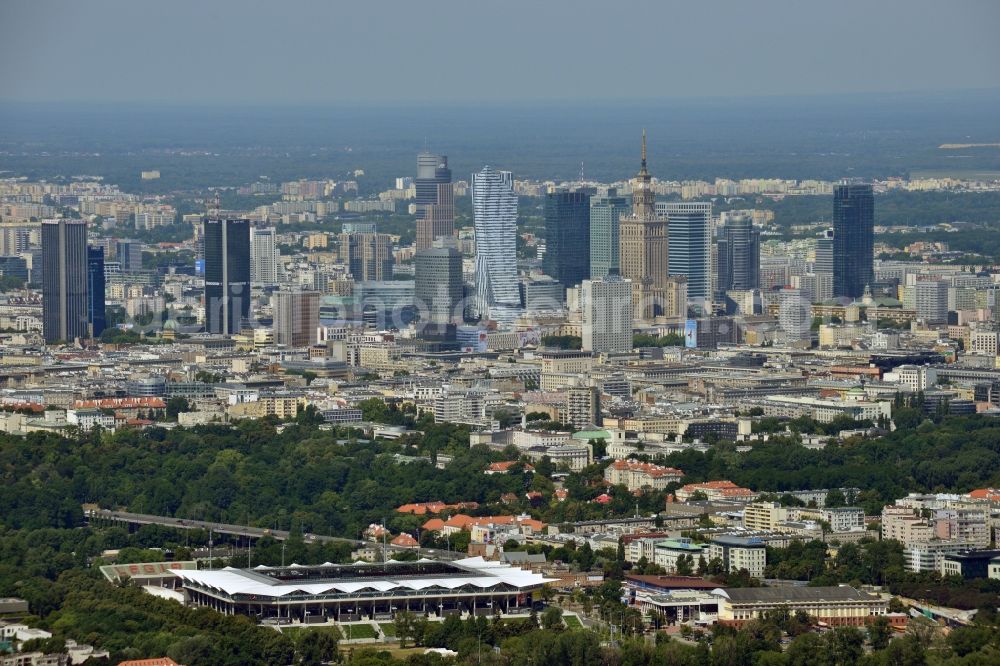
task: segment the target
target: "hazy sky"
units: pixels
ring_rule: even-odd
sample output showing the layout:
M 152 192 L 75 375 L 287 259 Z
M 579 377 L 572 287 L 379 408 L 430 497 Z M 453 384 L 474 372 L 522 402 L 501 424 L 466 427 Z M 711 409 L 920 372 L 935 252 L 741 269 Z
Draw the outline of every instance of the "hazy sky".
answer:
M 354 0 L 0 0 L 0 100 L 226 102 L 301 104 L 355 101 L 590 99 L 806 94 L 881 91 L 924 91 L 1000 87 L 1000 0 L 737 0 L 639 1 L 625 0 Z

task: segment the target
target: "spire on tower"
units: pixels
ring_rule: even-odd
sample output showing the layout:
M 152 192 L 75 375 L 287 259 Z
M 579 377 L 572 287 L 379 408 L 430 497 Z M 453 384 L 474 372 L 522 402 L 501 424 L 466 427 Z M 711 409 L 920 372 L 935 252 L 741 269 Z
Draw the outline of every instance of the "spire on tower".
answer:
M 646 169 L 647 156 L 646 147 L 646 131 L 643 127 L 642 136 L 641 166 L 642 170 L 645 171 Z

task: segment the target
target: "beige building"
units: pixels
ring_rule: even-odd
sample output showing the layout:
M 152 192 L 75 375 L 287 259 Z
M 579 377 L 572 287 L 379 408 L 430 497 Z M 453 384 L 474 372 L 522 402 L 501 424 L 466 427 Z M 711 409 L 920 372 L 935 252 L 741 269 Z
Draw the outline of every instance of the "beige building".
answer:
M 302 402 L 300 398 L 292 396 L 265 396 L 256 401 L 239 403 L 227 407 L 227 415 L 232 418 L 251 418 L 255 419 L 270 416 L 274 416 L 280 419 L 286 419 L 293 418 L 297 415 L 299 407 Z
M 671 483 L 679 483 L 683 477 L 683 472 L 679 469 L 631 460 L 616 460 L 605 469 L 604 477 L 607 482 L 616 485 L 624 485 L 631 491 L 638 490 L 642 488 L 652 488 L 658 490 L 663 490 Z
M 742 588 L 727 588 L 716 593 L 719 597 L 719 613 L 718 618 L 720 623 L 738 627 L 749 621 L 763 617 L 770 610 L 787 610 L 792 613 L 802 610 L 816 620 L 831 626 L 864 626 L 879 616 L 886 616 L 888 612 L 888 600 L 879 595 L 865 593 L 848 586 L 826 587 L 781 587 Z M 905 616 L 898 621 L 905 624 Z
M 620 265 L 621 277 L 632 282 L 632 292 L 633 312 L 636 319 L 650 320 L 655 318 L 676 316 L 677 307 L 676 300 L 676 289 L 671 289 L 668 276 L 668 219 L 666 215 L 658 215 L 655 210 L 656 195 L 652 188 L 651 177 L 647 170 L 645 137 L 643 133 L 641 169 L 632 182 L 632 213 L 620 219 Z

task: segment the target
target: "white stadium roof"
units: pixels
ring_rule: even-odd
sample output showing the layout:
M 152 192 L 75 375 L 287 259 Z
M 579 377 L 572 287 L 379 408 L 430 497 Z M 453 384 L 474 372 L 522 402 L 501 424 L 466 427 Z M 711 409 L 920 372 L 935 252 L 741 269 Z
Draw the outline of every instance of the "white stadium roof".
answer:
M 383 576 L 361 575 L 354 577 L 343 570 L 381 567 L 381 564 L 322 565 L 308 566 L 294 564 L 283 568 L 258 566 L 250 570 L 228 567 L 218 570 L 186 570 L 173 572 L 183 581 L 205 589 L 212 589 L 228 596 L 239 595 L 251 595 L 265 597 L 282 597 L 293 595 L 356 594 L 360 592 L 390 592 L 394 590 L 423 590 L 433 588 L 454 589 L 469 585 L 486 589 L 505 584 L 518 588 L 532 588 L 555 580 L 498 562 L 485 561 L 480 556 L 447 563 L 433 562 L 453 569 L 446 574 L 420 574 L 419 564 L 432 562 L 428 560 L 410 563 L 414 571 L 388 572 Z M 299 570 L 319 571 L 330 566 L 336 566 L 340 574 L 325 580 L 320 576 L 299 580 L 269 576 L 268 572 Z

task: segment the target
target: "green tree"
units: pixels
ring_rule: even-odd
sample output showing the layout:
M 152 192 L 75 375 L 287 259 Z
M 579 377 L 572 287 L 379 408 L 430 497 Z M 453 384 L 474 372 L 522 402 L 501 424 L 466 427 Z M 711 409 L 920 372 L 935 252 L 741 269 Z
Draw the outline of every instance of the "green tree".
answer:
M 889 644 L 892 634 L 892 629 L 888 619 L 884 616 L 878 616 L 875 620 L 868 624 L 867 628 L 868 640 L 873 650 L 882 650 Z
M 165 414 L 168 420 L 176 421 L 179 413 L 190 411 L 191 407 L 187 399 L 181 396 L 174 396 L 169 398 L 166 404 Z
M 543 611 L 540 618 L 542 628 L 549 631 L 560 630 L 564 627 L 561 609 L 554 606 L 550 606 Z

